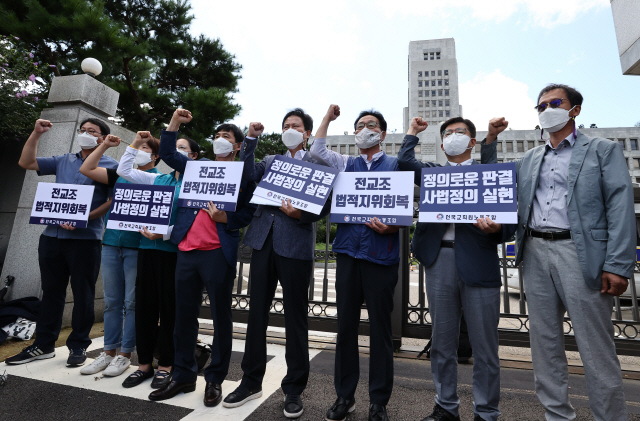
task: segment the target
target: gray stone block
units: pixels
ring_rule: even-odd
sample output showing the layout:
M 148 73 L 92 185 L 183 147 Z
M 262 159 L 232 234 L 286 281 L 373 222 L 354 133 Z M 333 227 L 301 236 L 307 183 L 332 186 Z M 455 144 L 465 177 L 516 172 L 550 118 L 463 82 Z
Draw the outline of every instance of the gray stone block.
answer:
M 40 117 L 42 119 L 48 120 L 53 123 L 66 122 L 71 122 L 76 123 L 78 120 L 79 107 L 70 107 L 56 106 L 55 108 L 47 109 L 43 110 Z
M 49 103 L 54 104 L 78 102 L 91 107 L 109 116 L 114 116 L 116 112 L 119 95 L 119 93 L 105 85 L 89 75 L 73 75 L 67 76 L 57 77 L 53 79 L 48 99 Z

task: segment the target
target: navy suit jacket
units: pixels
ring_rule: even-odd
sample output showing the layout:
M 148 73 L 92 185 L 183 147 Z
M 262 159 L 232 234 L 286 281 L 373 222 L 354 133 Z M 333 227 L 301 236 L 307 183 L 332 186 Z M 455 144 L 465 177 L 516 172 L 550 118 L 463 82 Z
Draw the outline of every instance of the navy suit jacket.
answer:
M 501 231 L 493 234 L 486 234 L 472 224 L 466 223 L 456 223 L 455 228 L 455 262 L 458 275 L 462 281 L 471 286 L 484 287 L 498 287 L 502 285 L 499 266 L 499 259 L 496 246 L 501 243 L 508 241 L 515 233 L 516 225 L 503 225 Z M 430 267 L 437 259 L 441 246 L 441 242 L 449 224 L 443 223 L 418 223 L 413 236 L 412 247 L 413 253 L 425 267 Z M 416 160 L 414 149 L 419 140 L 416 136 L 407 135 L 398 154 L 398 162 L 401 171 L 414 171 L 416 185 L 420 185 L 422 168 L 440 166 L 436 163 L 424 163 Z M 481 161 L 486 164 L 497 163 L 497 153 L 496 148 L 489 145 L 482 148 Z M 478 161 L 473 161 L 473 165 L 479 165 Z
M 243 239 L 243 243 L 257 250 L 261 250 L 269 233 L 273 226 L 273 244 L 274 250 L 278 255 L 289 258 L 304 260 L 313 260 L 315 247 L 313 236 L 313 223 L 321 219 L 329 213 L 331 206 L 329 198 L 324 206 L 320 214 L 316 215 L 308 212 L 302 211 L 300 220 L 290 217 L 280 210 L 278 206 L 268 206 L 260 205 L 256 211 L 249 227 Z M 266 170 L 271 164 L 276 155 L 269 155 L 262 161 L 252 166 L 246 160 L 245 171 L 249 170 L 248 179 L 257 182 L 261 180 Z M 308 151 L 302 161 L 318 163 L 311 158 Z
M 249 203 L 256 185 L 246 177 L 248 165 L 253 165 L 254 156 L 252 152 L 243 155 L 245 159 L 245 165 L 241 182 L 237 205 L 235 212 L 227 212 L 227 223 L 216 223 L 219 238 L 225 258 L 231 267 L 236 267 L 238 246 L 240 234 L 239 229 L 248 225 L 257 207 L 253 204 Z M 159 155 L 162 160 L 175 170 L 184 174 L 187 162 L 194 160 L 177 152 L 176 145 L 178 132 L 171 132 L 163 130 L 161 134 Z M 198 209 L 179 207 L 177 216 L 171 236 L 171 241 L 176 244 L 180 243 L 192 225 L 199 211 Z M 255 149 L 256 139 L 246 139 L 242 146 L 243 150 Z M 254 143 L 247 148 L 247 142 Z M 210 161 L 202 157 L 202 161 Z M 250 160 L 248 164 L 246 160 Z

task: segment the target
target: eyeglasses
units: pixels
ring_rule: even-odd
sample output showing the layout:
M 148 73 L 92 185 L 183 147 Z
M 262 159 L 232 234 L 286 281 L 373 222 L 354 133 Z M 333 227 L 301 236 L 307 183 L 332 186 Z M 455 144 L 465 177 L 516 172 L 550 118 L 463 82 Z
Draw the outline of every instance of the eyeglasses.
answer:
M 441 133 L 443 137 L 447 137 L 455 132 L 457 134 L 459 134 L 464 135 L 467 131 L 467 129 L 465 128 L 458 128 L 454 130 L 448 129 L 446 130 Z
M 78 134 L 82 134 L 87 133 L 93 136 L 100 136 L 103 134 L 92 129 L 84 130 L 86 129 L 78 129 L 77 132 Z
M 534 107 L 538 112 L 539 113 L 541 113 L 546 110 L 549 105 L 552 108 L 556 108 L 560 106 L 563 100 L 564 101 L 568 99 L 564 99 L 562 98 L 560 99 L 556 99 L 547 103 L 543 103 L 538 105 Z
M 380 126 L 379 123 L 372 121 L 370 121 L 365 124 L 366 123 L 362 122 L 357 124 L 356 129 L 359 130 L 363 129 L 365 126 L 369 129 L 372 130 Z

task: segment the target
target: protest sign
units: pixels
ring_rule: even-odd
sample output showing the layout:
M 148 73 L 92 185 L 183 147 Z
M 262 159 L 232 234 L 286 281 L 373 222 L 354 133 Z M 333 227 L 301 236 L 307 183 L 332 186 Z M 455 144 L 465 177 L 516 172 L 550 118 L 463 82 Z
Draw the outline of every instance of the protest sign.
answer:
M 421 193 L 419 209 L 419 222 L 464 223 L 475 223 L 477 219 L 487 217 L 497 223 L 503 223 L 512 224 L 517 223 L 517 206 L 516 173 L 515 163 L 436 167 L 423 169 L 420 189 Z
M 91 210 L 91 204 L 95 187 L 91 185 L 84 185 L 53 183 L 44 183 L 42 182 L 38 184 L 29 224 L 52 225 L 56 225 L 67 223 L 76 228 L 86 228 L 88 223 L 89 214 Z
M 413 209 L 414 177 L 413 172 L 398 172 L 346 172 L 340 173 L 333 192 L 330 222 L 343 223 L 353 223 L 360 224 L 369 222 L 373 217 L 377 217 L 385 225 L 412 225 L 413 219 Z
M 289 198 L 293 207 L 318 215 L 321 211 L 336 181 L 339 171 L 333 168 L 320 165 L 279 155 L 276 155 L 273 161 L 255 190 L 254 196 L 271 201 L 273 206 L 279 206 Z
M 107 228 L 129 231 L 139 231 L 145 228 L 153 234 L 166 234 L 169 228 L 175 190 L 175 186 L 150 185 L 119 183 L 114 186 L 114 192 L 107 224 Z
M 207 208 L 210 201 L 214 203 L 218 209 L 231 212 L 235 211 L 239 194 L 244 162 L 212 161 L 189 161 L 186 166 L 178 201 L 178 206 L 193 208 Z

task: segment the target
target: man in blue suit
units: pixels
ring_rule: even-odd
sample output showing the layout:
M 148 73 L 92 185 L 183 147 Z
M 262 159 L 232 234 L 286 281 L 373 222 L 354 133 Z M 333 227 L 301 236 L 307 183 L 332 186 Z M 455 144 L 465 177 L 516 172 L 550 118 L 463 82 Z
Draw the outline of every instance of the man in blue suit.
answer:
M 198 317 L 202 300 L 203 286 L 208 292 L 211 305 L 211 314 L 215 330 L 212 346 L 211 362 L 204 371 L 206 383 L 204 402 L 205 406 L 217 406 L 222 400 L 221 384 L 228 372 L 232 348 L 232 334 L 231 294 L 236 273 L 237 253 L 240 235 L 239 229 L 249 225 L 256 206 L 249 203 L 256 184 L 247 179 L 244 170 L 235 212 L 219 211 L 211 201 L 207 209 L 179 208 L 177 217 L 171 233 L 171 241 L 179 245 L 176 268 L 176 314 L 174 335 L 175 359 L 172 381 L 166 386 L 151 393 L 150 399 L 156 401 L 169 399 L 181 392 L 190 392 L 195 390 L 198 369 L 195 357 L 198 328 Z M 223 124 L 217 128 L 214 143 L 215 161 L 234 161 L 237 153 L 244 146 L 245 168 L 253 165 L 255 145 L 264 127 L 259 123 L 251 123 L 246 142 L 241 130 L 233 124 Z M 183 175 L 187 165 L 193 159 L 177 150 L 176 145 L 180 125 L 192 120 L 189 110 L 177 109 L 167 129 L 162 131 L 159 156 L 171 167 Z
M 464 312 L 474 356 L 473 388 L 475 420 L 495 421 L 500 414 L 498 407 L 500 391 L 498 344 L 498 328 L 500 308 L 500 289 L 501 283 L 497 245 L 506 241 L 515 233 L 515 225 L 488 224 L 485 220 L 478 220 L 476 224 L 418 223 L 413 238 L 412 251 L 425 268 L 427 293 L 432 324 L 431 367 L 436 390 L 434 412 L 423 421 L 442 421 L 459 420 L 458 409 L 460 401 L 457 392 L 457 360 L 458 337 L 462 308 Z M 475 165 L 480 164 L 471 158 L 471 151 L 476 143 L 476 127 L 470 120 L 456 117 L 443 123 L 440 128 L 443 149 L 448 159 L 447 166 Z M 420 118 L 414 118 L 398 154 L 400 170 L 415 171 L 415 184 L 420 185 L 423 167 L 440 166 L 435 163 L 424 163 L 416 160 L 414 149 L 419 140 L 416 135 L 426 129 L 427 123 Z M 496 146 L 482 150 L 482 163 L 497 163 Z
M 523 159 L 517 162 L 518 196 L 518 222 L 516 240 L 516 264 L 523 262 L 523 275 L 530 320 L 530 338 L 537 396 L 545 408 L 547 420 L 572 420 L 577 416 L 569 401 L 568 372 L 564 343 L 564 313 L 568 313 L 586 376 L 591 411 L 596 421 L 619 421 L 628 419 L 620 367 L 614 342 L 614 329 L 611 321 L 612 299 L 625 291 L 633 274 L 635 262 L 636 238 L 633 191 L 627 163 L 618 144 L 607 139 L 589 137 L 576 130 L 575 118 L 580 114 L 583 97 L 577 90 L 566 85 L 551 84 L 540 91 L 537 108 L 542 129 L 551 135 L 545 145 L 527 151 Z M 490 121 L 486 143 L 490 145 L 508 124 L 503 117 Z

